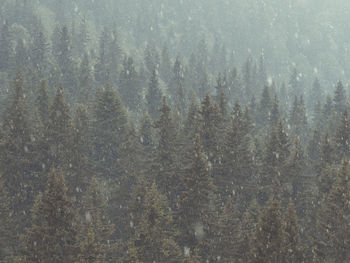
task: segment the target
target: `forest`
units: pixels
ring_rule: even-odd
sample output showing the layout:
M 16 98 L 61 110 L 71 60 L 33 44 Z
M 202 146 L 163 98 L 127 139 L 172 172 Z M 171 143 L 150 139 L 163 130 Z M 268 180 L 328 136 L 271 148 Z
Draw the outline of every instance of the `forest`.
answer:
M 339 263 L 350 262 L 350 101 L 348 84 L 350 73 L 350 41 L 348 37 L 350 4 L 342 0 L 286 0 L 178 0 L 0 0 L 0 263 L 103 263 L 112 262 L 135 263 Z

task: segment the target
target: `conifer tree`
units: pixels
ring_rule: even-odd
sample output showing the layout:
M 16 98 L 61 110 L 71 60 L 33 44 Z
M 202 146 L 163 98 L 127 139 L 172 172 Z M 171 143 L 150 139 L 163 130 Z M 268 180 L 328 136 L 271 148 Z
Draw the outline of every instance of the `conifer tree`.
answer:
M 131 191 L 137 183 L 137 180 L 140 173 L 148 169 L 147 161 L 148 161 L 141 143 L 139 135 L 134 126 L 128 127 L 127 135 L 124 142 L 120 146 L 121 151 L 120 158 L 116 161 L 113 174 L 115 178 L 115 180 L 111 182 L 112 190 L 109 209 L 111 219 L 118 225 L 119 231 L 126 234 L 129 227 L 129 219 L 127 215 L 128 209 L 128 201 L 132 198 Z
M 73 122 L 72 131 L 72 155 L 70 165 L 71 175 L 68 179 L 70 193 L 74 192 L 74 196 L 81 197 L 82 193 L 86 191 L 88 183 L 92 174 L 92 165 L 89 163 L 88 154 L 91 145 L 90 144 L 89 136 L 90 130 L 90 122 L 87 110 L 84 106 L 80 104 L 77 108 L 75 114 Z
M 282 257 L 283 239 L 282 224 L 280 206 L 280 202 L 277 200 L 270 200 L 268 205 L 265 210 L 256 228 L 255 234 L 250 247 L 250 253 L 248 262 L 254 263 L 267 262 L 275 263 L 282 262 Z
M 238 259 L 238 247 L 241 242 L 240 237 L 241 239 L 241 234 L 238 230 L 240 225 L 239 222 L 239 213 L 237 207 L 234 202 L 233 198 L 229 197 L 227 201 L 219 218 L 218 225 L 219 230 L 218 237 L 218 244 L 216 253 L 221 256 L 220 257 L 221 262 L 231 262 L 236 259 Z
M 339 118 L 344 111 L 346 107 L 346 100 L 347 102 L 346 92 L 343 85 L 341 81 L 339 81 L 334 92 L 334 96 L 333 99 L 335 111 L 338 117 L 339 115 Z
M 181 250 L 175 241 L 175 233 L 173 227 L 173 218 L 169 213 L 167 200 L 165 196 L 158 192 L 156 184 L 154 182 L 146 193 L 142 211 L 143 211 L 139 224 L 136 228 L 136 232 L 134 236 L 131 240 L 131 249 L 135 250 L 137 260 L 144 262 L 181 262 L 182 258 Z
M 95 99 L 95 104 L 92 136 L 93 134 L 93 142 L 92 140 L 93 148 L 92 157 L 94 161 L 95 171 L 108 178 L 112 176 L 113 169 L 116 161 L 120 156 L 120 144 L 124 141 L 127 124 L 127 118 L 125 108 L 116 91 L 115 91 L 107 84 L 105 88 L 101 91 L 99 91 Z
M 215 89 L 216 89 L 216 99 L 219 106 L 220 112 L 222 115 L 224 119 L 226 119 L 228 111 L 227 91 L 226 74 L 226 73 L 222 75 L 221 74 L 220 72 L 217 78 L 217 81 Z
M 148 112 L 152 118 L 153 119 L 157 119 L 159 116 L 159 108 L 161 104 L 162 97 L 162 92 L 159 87 L 158 76 L 156 68 L 152 69 L 152 74 L 149 81 L 148 90 L 146 97 L 147 105 Z
M 155 160 L 153 161 L 152 168 L 153 173 L 156 177 L 159 188 L 161 192 L 167 196 L 172 206 L 176 195 L 176 186 L 178 183 L 178 176 L 175 172 L 177 167 L 176 148 L 175 141 L 176 143 L 176 136 L 177 136 L 175 128 L 171 115 L 171 110 L 166 101 L 164 96 L 162 105 L 160 109 L 160 117 L 155 124 L 155 126 L 158 130 L 159 136 L 159 141 L 156 152 Z
M 186 111 L 186 96 L 184 80 L 184 75 L 182 63 L 179 56 L 178 56 L 174 64 L 173 69 L 173 76 L 171 84 L 171 87 L 174 99 L 175 107 L 179 115 L 183 117 Z
M 47 81 L 44 78 L 42 81 L 41 79 L 40 85 L 38 89 L 35 104 L 36 104 L 36 108 L 38 112 L 39 118 L 42 123 L 43 124 L 47 124 L 47 123 L 49 116 L 49 105 L 50 107 L 49 98 L 49 94 Z
M 83 199 L 82 206 L 82 210 L 83 218 L 81 223 L 80 223 L 78 236 L 79 242 L 79 250 L 77 258 L 77 262 L 82 263 L 89 263 L 104 262 L 107 260 L 108 254 L 111 250 L 111 236 L 114 230 L 114 225 L 111 224 L 107 216 L 107 203 L 101 191 L 96 177 L 93 177 L 90 183 L 87 191 Z
M 303 183 L 305 170 L 307 166 L 305 159 L 304 152 L 302 148 L 300 140 L 296 137 L 294 144 L 293 150 L 287 164 L 286 165 L 284 173 L 285 177 L 286 176 L 283 181 L 290 185 L 292 190 L 291 193 L 291 198 L 295 201 L 298 195 L 298 194 L 302 192 Z
M 0 165 L 5 186 L 13 197 L 11 200 L 11 207 L 15 213 L 20 218 L 19 222 L 22 227 L 28 223 L 24 216 L 27 212 L 28 206 L 33 199 L 35 194 L 37 183 L 33 177 L 34 173 L 38 171 L 37 162 L 37 154 L 34 148 L 32 131 L 29 122 L 27 107 L 25 101 L 25 94 L 23 88 L 22 72 L 19 69 L 14 80 L 12 88 L 13 88 L 9 106 L 4 113 L 3 132 L 1 139 L 1 146 Z
M 259 121 L 258 123 L 263 127 L 268 124 L 270 113 L 271 105 L 271 101 L 270 92 L 268 86 L 265 86 L 262 93 L 260 102 L 259 107 Z
M 66 103 L 64 98 L 62 86 L 59 86 L 50 109 L 49 118 L 46 131 L 45 141 L 47 152 L 42 153 L 44 159 L 46 155 L 47 160 L 45 161 L 46 165 L 49 169 L 53 167 L 67 170 L 70 166 L 72 154 L 72 126 L 69 106 Z
M 283 216 L 282 223 L 283 238 L 282 243 L 282 249 L 281 254 L 282 252 L 281 262 L 291 263 L 295 263 L 304 262 L 305 258 L 304 253 L 304 249 L 301 244 L 301 240 L 299 232 L 300 228 L 298 224 L 298 218 L 296 213 L 296 209 L 293 202 L 291 200 Z
M 171 61 L 169 55 L 169 50 L 168 45 L 166 42 L 163 46 L 163 48 L 161 54 L 160 73 L 160 75 L 162 79 L 165 83 L 169 84 L 171 79 Z
M 23 237 L 25 245 L 25 262 L 48 262 L 59 263 L 63 262 L 72 263 L 76 262 L 77 244 L 77 223 L 78 217 L 74 207 L 74 203 L 72 199 L 67 196 L 67 189 L 63 174 L 51 169 L 46 188 L 45 193 L 38 195 L 32 210 L 32 223 L 31 227 L 27 228 L 26 232 Z
M 141 141 L 142 145 L 146 147 L 147 148 L 153 148 L 155 145 L 154 138 L 154 134 L 152 120 L 149 114 L 146 112 L 143 116 L 142 121 L 141 119 L 140 131 Z
M 347 110 L 345 110 L 340 120 L 340 123 L 336 131 L 334 140 L 336 148 L 336 152 L 338 159 L 340 159 L 344 157 L 349 157 L 350 153 L 350 145 L 349 147 L 350 139 L 350 130 L 349 132 L 350 126 L 350 122 Z
M 259 219 L 261 215 L 260 207 L 256 199 L 253 199 L 250 203 L 248 207 L 243 214 L 241 221 L 238 227 L 238 242 L 236 243 L 237 251 L 237 262 L 248 262 L 249 256 L 249 252 L 250 244 L 253 239 Z
M 75 93 L 76 84 L 75 69 L 72 57 L 71 50 L 71 40 L 69 32 L 67 26 L 63 26 L 59 32 L 57 44 L 57 49 L 55 55 L 59 68 L 59 69 L 62 74 L 62 87 L 69 92 L 67 93 L 73 96 Z
M 0 178 L 0 238 L 0 260 L 3 261 L 7 257 L 12 255 L 16 255 L 19 251 L 17 250 L 18 246 L 17 233 L 18 229 L 16 229 L 16 221 L 14 213 L 11 207 L 10 197 L 9 193 L 6 188 L 2 176 Z
M 276 126 L 280 118 L 279 102 L 277 96 L 278 95 L 275 95 L 274 100 L 272 105 L 271 114 L 270 118 L 269 118 L 271 126 Z
M 93 76 L 90 67 L 89 57 L 86 52 L 83 57 L 82 61 L 80 65 L 79 75 L 78 94 L 76 94 L 78 103 L 84 103 L 88 102 L 93 88 Z
M 211 97 L 207 94 L 201 104 L 201 108 L 200 112 L 201 120 L 200 135 L 204 150 L 213 166 L 216 165 L 218 154 L 217 154 L 219 143 L 219 139 L 221 128 L 221 119 L 219 115 L 219 110 L 216 104 L 212 104 Z
M 221 191 L 220 192 L 224 197 L 233 193 L 239 195 L 244 201 L 249 195 L 246 189 L 250 181 L 254 176 L 254 167 L 252 154 L 246 142 L 249 138 L 244 134 L 245 130 L 241 114 L 237 112 L 232 119 L 228 127 L 222 151 L 223 154 L 221 162 L 222 171 L 220 175 L 216 176 L 218 185 Z M 240 195 L 244 192 L 244 196 Z
M 9 25 L 7 21 L 4 22 L 1 29 L 0 40 L 0 71 L 1 71 L 5 72 L 10 70 L 11 62 L 12 49 L 11 38 L 9 27 Z
M 94 66 L 95 74 L 95 78 L 98 82 L 102 84 L 102 85 L 108 81 L 109 81 L 109 73 L 107 63 L 107 44 L 109 40 L 109 37 L 110 33 L 107 28 L 104 28 L 101 34 L 101 36 L 99 40 L 99 48 L 98 61 L 96 65 Z
M 328 194 L 321 207 L 317 220 L 318 229 L 323 237 L 322 241 L 325 242 L 326 260 L 334 260 L 334 262 L 346 262 L 349 258 L 349 227 L 348 229 L 350 208 L 349 204 L 350 194 L 350 188 L 348 163 L 345 159 L 337 176 L 336 181 Z
M 321 145 L 321 134 L 319 130 L 317 129 L 315 129 L 313 133 L 312 137 L 309 142 L 307 150 L 310 161 L 315 165 L 316 161 L 318 161 L 320 157 Z
M 180 245 L 186 246 L 193 249 L 201 240 L 204 237 L 196 232 L 198 228 L 203 228 L 206 235 L 208 234 L 210 223 L 210 221 L 213 211 L 211 211 L 210 206 L 213 201 L 214 196 L 213 195 L 215 190 L 210 173 L 208 163 L 201 145 L 200 137 L 197 133 L 193 142 L 192 143 L 191 150 L 188 154 L 188 161 L 185 170 L 181 179 L 182 190 L 180 195 L 179 206 L 177 213 L 177 223 L 182 229 Z M 197 204 L 194 207 L 193 204 Z
M 126 107 L 127 107 L 131 110 L 135 111 L 140 108 L 141 97 L 141 93 L 140 86 L 138 82 L 138 76 L 134 65 L 134 61 L 132 57 L 125 58 L 123 63 L 123 67 L 120 73 L 119 82 L 119 92 L 122 100 Z

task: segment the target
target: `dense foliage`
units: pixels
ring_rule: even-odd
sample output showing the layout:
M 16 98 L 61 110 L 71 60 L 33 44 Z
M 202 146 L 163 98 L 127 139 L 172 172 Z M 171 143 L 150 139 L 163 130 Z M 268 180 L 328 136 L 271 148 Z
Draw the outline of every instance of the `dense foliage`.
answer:
M 145 262 L 272 262 L 348 262 L 350 258 L 350 171 L 347 164 L 350 154 L 350 102 L 347 96 L 347 86 L 335 78 L 348 71 L 346 39 L 335 40 L 344 28 L 340 26 L 322 43 L 324 24 L 315 29 L 305 25 L 304 17 L 308 15 L 313 23 L 326 17 L 333 22 L 335 11 L 339 17 L 344 12 L 319 0 L 315 13 L 302 14 L 301 10 L 315 1 L 292 1 L 286 10 L 278 1 L 270 0 L 260 7 L 259 1 L 147 1 L 133 0 L 67 1 L 3 0 L 0 9 L 0 100 L 0 262 L 55 262 L 60 263 Z M 333 49 L 324 49 L 328 42 L 333 43 Z

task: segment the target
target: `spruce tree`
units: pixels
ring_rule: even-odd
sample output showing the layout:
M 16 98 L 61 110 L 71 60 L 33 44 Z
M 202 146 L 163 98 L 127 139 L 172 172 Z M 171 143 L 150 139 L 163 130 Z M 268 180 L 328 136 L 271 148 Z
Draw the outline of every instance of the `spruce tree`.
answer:
M 209 230 L 210 222 L 213 211 L 211 210 L 210 206 L 213 201 L 215 189 L 211 178 L 209 165 L 201 145 L 200 136 L 197 134 L 191 146 L 191 150 L 188 154 L 188 159 L 185 170 L 181 179 L 181 192 L 179 202 L 179 206 L 176 217 L 178 225 L 182 227 L 181 240 L 180 245 L 186 246 L 192 249 L 202 241 L 203 235 L 199 233 L 198 229 L 202 229 L 207 236 Z
M 257 225 L 259 221 L 261 215 L 260 207 L 256 199 L 253 199 L 250 203 L 248 207 L 243 214 L 241 221 L 237 229 L 238 238 L 238 242 L 236 243 L 237 255 L 237 262 L 248 262 L 250 250 L 249 249 L 252 240 L 253 240 Z
M 148 87 L 148 91 L 146 95 L 147 106 L 148 112 L 152 118 L 153 119 L 157 119 L 159 116 L 159 109 L 161 104 L 162 96 L 162 92 L 160 88 L 159 89 L 158 74 L 156 68 L 152 69 L 152 74 L 150 78 Z
M 42 123 L 43 124 L 47 124 L 47 123 L 49 116 L 49 108 L 50 104 L 49 99 L 49 94 L 47 81 L 44 78 L 42 81 L 41 79 L 40 85 L 37 91 L 37 94 L 35 104 L 39 117 L 39 118 Z
M 137 260 L 144 262 L 181 262 L 182 258 L 181 248 L 175 243 L 175 233 L 173 227 L 173 219 L 170 213 L 169 213 L 167 200 L 165 196 L 158 192 L 156 184 L 154 182 L 146 193 L 142 212 L 143 210 L 142 216 L 139 223 L 136 227 L 136 232 L 134 236 L 131 240 L 130 248 L 135 250 Z
M 23 88 L 23 81 L 20 69 L 17 73 L 12 86 L 13 90 L 9 101 L 10 103 L 4 114 L 3 129 L 3 133 L 1 137 L 1 145 L 0 166 L 5 186 L 13 197 L 11 200 L 11 207 L 19 218 L 20 225 L 23 227 L 28 223 L 25 215 L 37 191 L 37 182 L 33 175 L 39 170 L 37 165 L 38 157 L 34 147 L 34 139 L 29 121 L 27 107 L 25 101 L 25 94 Z
M 277 200 L 270 200 L 268 205 L 265 210 L 256 228 L 254 237 L 251 242 L 249 259 L 248 262 L 254 263 L 267 262 L 272 263 L 276 263 L 283 262 L 282 259 L 283 237 L 282 231 L 283 227 L 282 222 L 282 218 L 280 208 L 280 202 Z
M 177 135 L 175 128 L 174 123 L 171 116 L 171 110 L 166 101 L 164 96 L 162 105 L 160 109 L 160 117 L 155 124 L 155 126 L 158 130 L 159 138 L 159 142 L 156 151 L 154 160 L 152 164 L 152 168 L 153 174 L 156 178 L 157 183 L 159 186 L 160 191 L 168 197 L 171 205 L 174 205 L 176 194 L 176 187 L 178 184 L 178 176 L 176 173 L 177 164 L 176 147 L 175 143 Z
M 138 75 L 135 69 L 133 57 L 124 58 L 123 67 L 120 73 L 119 82 L 119 90 L 120 96 L 126 107 L 127 107 L 131 110 L 136 111 L 140 109 L 141 97 L 141 91 L 140 86 L 138 82 Z
M 77 250 L 77 230 L 78 216 L 72 199 L 67 196 L 67 189 L 63 174 L 51 169 L 46 188 L 45 193 L 38 195 L 32 210 L 32 223 L 31 227 L 27 228 L 26 233 L 22 236 L 25 244 L 25 262 L 46 262 L 61 263 L 63 262 L 72 263 L 76 262 Z
M 76 95 L 76 96 L 78 103 L 84 103 L 89 102 L 89 101 L 93 87 L 93 77 L 90 66 L 89 56 L 85 53 L 81 62 L 79 72 L 79 78 L 78 91 Z
M 304 253 L 304 248 L 302 247 L 301 240 L 299 232 L 300 228 L 298 224 L 298 218 L 296 213 L 296 209 L 293 202 L 291 200 L 283 216 L 282 221 L 283 240 L 282 241 L 282 249 L 281 254 L 282 252 L 281 262 L 291 263 L 295 263 L 304 262 L 305 258 Z
M 49 116 L 44 143 L 46 147 L 46 151 L 41 154 L 43 154 L 42 158 L 46 158 L 45 163 L 48 169 L 52 167 L 67 170 L 70 166 L 72 154 L 72 126 L 69 106 L 65 101 L 62 86 L 59 86 L 50 109 Z
M 5 72 L 6 72 L 10 71 L 11 61 L 12 51 L 11 36 L 9 28 L 9 25 L 7 21 L 4 22 L 2 26 L 0 34 L 0 71 Z
M 335 133 L 335 137 L 334 139 L 336 148 L 336 152 L 338 159 L 345 157 L 349 158 L 350 154 L 350 145 L 349 147 L 350 139 L 350 130 L 349 132 L 350 126 L 350 122 L 347 110 L 345 110 L 340 120 L 339 126 L 338 127 Z
M 94 119 L 92 125 L 92 144 L 93 146 L 92 157 L 94 161 L 95 171 L 108 178 L 111 178 L 115 164 L 115 162 L 120 156 L 120 144 L 124 141 L 127 124 L 127 117 L 125 108 L 116 91 L 114 90 L 107 84 L 105 88 L 101 91 L 99 91 L 95 99 Z
M 333 99 L 335 111 L 338 117 L 339 115 L 339 118 L 344 111 L 346 107 L 346 100 L 347 102 L 346 92 L 343 85 L 341 81 L 339 81 L 336 86 L 336 88 L 334 92 L 334 96 Z
M 13 211 L 11 207 L 10 195 L 4 183 L 3 177 L 1 175 L 0 180 L 0 238 L 0 260 L 3 261 L 7 257 L 14 255 L 18 255 L 19 251 L 18 252 L 18 247 L 17 232 L 18 230 L 16 226 L 16 219 Z
M 79 226 L 79 231 L 78 235 L 79 243 L 79 250 L 77 258 L 77 262 L 82 263 L 87 263 L 106 262 L 112 247 L 111 241 L 111 236 L 114 230 L 114 225 L 111 224 L 107 216 L 107 203 L 105 198 L 101 192 L 99 184 L 96 177 L 93 177 L 90 183 L 87 191 L 83 199 L 82 206 L 82 211 L 83 219 Z
M 241 233 L 242 232 L 238 231 L 240 225 L 239 223 L 240 219 L 238 210 L 232 197 L 229 197 L 223 209 L 219 218 L 218 225 L 219 233 L 217 233 L 217 237 L 218 243 L 216 252 L 220 257 L 221 262 L 231 262 L 234 260 L 238 259 L 238 249 L 241 242 L 240 237 L 241 239 Z
M 345 262 L 349 260 L 349 225 L 349 218 L 350 208 L 349 204 L 350 194 L 350 188 L 348 163 L 345 159 L 337 176 L 336 181 L 324 201 L 319 212 L 317 219 L 317 225 L 322 237 L 322 241 L 325 242 L 326 260 L 334 260 L 334 262 Z

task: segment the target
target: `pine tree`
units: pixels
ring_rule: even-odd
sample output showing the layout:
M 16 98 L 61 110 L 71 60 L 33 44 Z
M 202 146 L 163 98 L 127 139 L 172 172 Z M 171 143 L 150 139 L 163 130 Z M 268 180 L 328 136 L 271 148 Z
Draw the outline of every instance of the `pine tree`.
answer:
M 43 124 L 47 124 L 47 122 L 49 118 L 49 104 L 50 106 L 49 98 L 49 94 L 47 81 L 44 78 L 42 81 L 41 79 L 40 85 L 37 91 L 37 94 L 35 104 L 39 117 L 39 118 L 42 123 Z
M 156 150 L 155 157 L 152 164 L 152 173 L 156 178 L 157 183 L 161 192 L 167 196 L 169 200 L 171 205 L 174 205 L 177 190 L 176 189 L 179 180 L 176 171 L 177 167 L 176 144 L 175 146 L 177 136 L 175 128 L 174 123 L 171 116 L 171 110 L 166 101 L 164 96 L 162 105 L 160 109 L 160 118 L 156 121 L 155 126 L 158 130 L 159 138 L 159 142 Z
M 291 187 L 290 197 L 295 201 L 298 195 L 298 194 L 302 192 L 303 188 L 303 183 L 304 179 L 305 171 L 307 167 L 307 164 L 305 160 L 304 152 L 302 148 L 300 140 L 296 137 L 294 144 L 293 150 L 289 159 L 284 169 L 284 177 L 282 181 Z
M 260 182 L 263 187 L 262 194 L 261 198 L 266 201 L 267 197 L 266 195 L 270 195 L 273 193 L 273 189 L 276 185 L 281 183 L 281 173 L 289 155 L 289 140 L 287 134 L 285 133 L 284 126 L 282 121 L 280 121 L 277 127 L 273 127 L 270 134 L 266 147 L 265 152 L 263 159 L 263 166 L 262 166 Z
M 23 67 L 27 67 L 28 63 L 28 59 L 29 57 L 27 48 L 24 43 L 22 39 L 21 39 L 17 41 L 17 44 L 15 50 L 14 60 L 15 66 L 16 68 Z
M 341 118 L 340 123 L 336 131 L 334 140 L 336 148 L 336 152 L 338 159 L 340 159 L 344 157 L 349 157 L 350 155 L 350 145 L 349 147 L 350 139 L 350 130 L 349 132 L 350 126 L 350 122 L 347 110 L 345 110 Z
M 318 189 L 319 189 L 321 195 L 324 194 L 328 193 L 334 182 L 335 177 L 334 176 L 334 167 L 336 158 L 335 157 L 334 150 L 335 152 L 334 146 L 330 139 L 330 137 L 328 133 L 326 133 L 322 139 L 320 147 L 320 157 L 317 162 L 316 164 L 317 178 Z
M 44 158 L 48 158 L 45 160 L 46 166 L 50 169 L 51 167 L 63 169 L 67 170 L 70 166 L 72 154 L 72 126 L 69 106 L 66 104 L 63 93 L 63 89 L 60 85 L 57 90 L 56 95 L 50 109 L 48 122 L 46 132 L 45 139 L 46 151 L 42 153 Z
M 119 92 L 122 100 L 129 109 L 135 111 L 141 107 L 139 107 L 141 100 L 141 93 L 140 86 L 138 82 L 138 77 L 137 73 L 135 69 L 134 62 L 132 57 L 126 57 L 123 63 L 123 67 L 120 73 L 119 82 Z
M 321 134 L 319 130 L 317 129 L 315 129 L 313 133 L 312 137 L 309 142 L 307 150 L 310 161 L 315 165 L 316 161 L 318 161 L 320 157 L 321 147 Z
M 277 263 L 282 262 L 282 256 L 283 238 L 281 214 L 279 201 L 275 200 L 270 200 L 268 205 L 265 210 L 256 228 L 255 234 L 250 247 L 250 253 L 248 262 L 254 263 L 255 262 L 259 263 L 262 262 Z
M 227 130 L 222 148 L 221 171 L 220 175 L 216 176 L 217 180 L 217 184 L 219 187 L 221 195 L 225 196 L 233 194 L 238 194 L 239 198 L 242 198 L 242 201 L 246 199 L 249 195 L 246 188 L 251 180 L 254 176 L 255 169 L 253 162 L 253 156 L 249 148 L 249 137 L 245 135 L 245 130 L 243 120 L 240 112 L 235 114 L 230 123 Z
M 208 157 L 212 165 L 215 166 L 217 161 L 218 156 L 217 152 L 218 150 L 220 134 L 222 126 L 221 125 L 221 119 L 219 114 L 219 110 L 216 104 L 212 104 L 211 97 L 207 94 L 201 104 L 200 116 L 201 118 L 200 135 L 204 150 Z
M 10 197 L 9 193 L 6 188 L 2 176 L 0 178 L 0 226 L 1 224 L 0 231 L 0 260 L 3 261 L 7 257 L 12 255 L 16 255 L 18 252 L 18 243 L 17 236 L 16 221 L 11 205 Z
M 94 161 L 95 171 L 108 178 L 111 178 L 113 169 L 115 165 L 115 161 L 120 157 L 120 144 L 124 141 L 127 124 L 127 118 L 125 108 L 118 95 L 108 84 L 104 90 L 99 91 L 95 99 L 95 104 L 92 136 L 93 134 L 93 142 L 92 140 L 93 148 L 92 157 Z
M 226 73 L 222 75 L 221 76 L 220 72 L 217 78 L 217 83 L 215 88 L 216 90 L 216 99 L 219 106 L 220 112 L 223 117 L 223 119 L 226 119 L 227 117 L 228 109 L 227 92 Z
M 4 113 L 3 132 L 1 139 L 1 145 L 0 166 L 5 186 L 13 197 L 11 200 L 11 207 L 19 218 L 20 225 L 23 227 L 28 223 L 24 215 L 33 199 L 35 194 L 37 183 L 33 176 L 38 169 L 37 164 L 37 153 L 35 152 L 31 127 L 29 121 L 27 107 L 25 101 L 25 94 L 23 88 L 23 81 L 20 69 L 17 73 L 12 86 L 13 90 L 10 99 L 10 104 Z
M 346 92 L 341 81 L 340 80 L 337 84 L 334 94 L 334 98 L 333 99 L 335 111 L 338 117 L 339 115 L 339 118 L 344 111 L 346 107 L 346 100 L 347 102 Z
M 67 90 L 70 95 L 74 96 L 76 88 L 77 81 L 75 75 L 75 68 L 72 57 L 71 50 L 72 50 L 71 45 L 71 39 L 68 30 L 67 26 L 63 26 L 59 32 L 57 45 L 57 49 L 55 55 L 59 68 L 59 69 L 62 74 L 62 85 L 65 90 Z
M 179 56 L 178 55 L 174 64 L 173 69 L 172 80 L 170 84 L 170 89 L 171 87 L 170 93 L 173 97 L 176 110 L 180 116 L 183 116 L 186 111 L 186 102 L 184 82 L 184 75 L 182 63 Z
M 141 141 L 142 145 L 146 147 L 147 148 L 153 148 L 155 145 L 154 138 L 154 134 L 152 120 L 149 114 L 147 113 L 145 113 L 141 121 L 140 129 Z
M 78 235 L 79 239 L 79 250 L 77 258 L 77 262 L 82 263 L 88 263 L 105 262 L 111 249 L 111 245 L 109 241 L 114 230 L 114 225 L 111 224 L 107 216 L 107 203 L 104 196 L 102 194 L 96 177 L 93 177 L 89 185 L 88 190 L 83 199 L 82 215 L 85 217 L 82 221 L 79 227 L 79 231 Z
M 246 210 L 243 214 L 242 218 L 237 230 L 238 234 L 238 242 L 236 243 L 237 251 L 237 262 L 248 262 L 249 256 L 250 251 L 249 250 L 250 244 L 253 239 L 256 229 L 257 224 L 258 224 L 261 212 L 260 207 L 256 199 L 253 199 Z
M 12 50 L 11 37 L 9 28 L 9 24 L 6 20 L 1 29 L 0 36 L 0 71 L 6 72 L 10 70 L 11 62 Z
M 148 90 L 146 97 L 147 105 L 148 112 L 153 119 L 157 119 L 159 116 L 159 110 L 161 103 L 162 97 L 162 92 L 160 88 L 159 87 L 158 76 L 156 68 L 152 69 L 152 74 L 149 81 Z
M 142 262 L 181 262 L 182 259 L 181 250 L 175 241 L 175 233 L 173 227 L 173 219 L 169 212 L 166 197 L 158 192 L 156 184 L 154 182 L 146 193 L 143 208 L 143 212 L 138 226 L 136 226 L 136 232 L 134 236 L 131 240 L 131 250 L 135 250 L 137 259 Z
M 36 199 L 35 203 L 32 210 L 32 223 L 31 227 L 27 229 L 23 239 L 25 244 L 26 258 L 25 262 L 48 262 L 59 263 L 63 262 L 72 263 L 76 262 L 77 242 L 76 236 L 77 230 L 77 223 L 78 217 L 74 207 L 74 203 L 72 199 L 67 196 L 67 189 L 64 178 L 63 173 L 58 173 L 54 170 L 51 170 L 48 180 L 47 186 L 44 194 L 39 194 Z
M 323 99 L 323 92 L 319 79 L 316 77 L 313 82 L 311 92 L 309 96 L 308 105 L 310 106 L 314 105 L 314 103 L 318 101 L 322 101 Z
M 348 200 L 350 199 L 350 189 L 348 163 L 344 160 L 335 182 L 329 193 L 321 206 L 317 220 L 317 225 L 325 243 L 325 249 L 328 261 L 331 259 L 335 262 L 345 262 L 349 260 L 349 227 L 348 229 L 350 208 Z
M 78 91 L 76 95 L 76 96 L 78 103 L 84 103 L 89 102 L 89 100 L 91 93 L 93 89 L 93 77 L 90 66 L 89 57 L 87 53 L 85 53 L 81 62 L 79 72 L 79 78 Z
M 300 75 L 295 67 L 293 70 L 290 76 L 289 83 L 289 98 L 293 98 L 294 97 L 299 96 L 302 90 L 301 83 Z
M 167 43 L 164 43 L 161 55 L 160 71 L 160 75 L 162 79 L 165 83 L 169 84 L 171 79 L 171 61 L 169 55 L 169 49 Z
M 88 183 L 92 174 L 92 166 L 89 162 L 88 154 L 91 146 L 89 138 L 90 128 L 90 122 L 87 109 L 82 105 L 78 105 L 75 114 L 73 122 L 72 131 L 72 154 L 70 162 L 71 177 L 70 175 L 67 179 L 68 179 L 70 193 L 74 193 L 75 197 L 81 197 L 82 193 L 86 191 Z
M 271 126 L 276 126 L 280 118 L 279 101 L 277 97 L 277 95 L 275 95 L 274 100 L 272 106 L 270 118 L 269 118 Z
M 122 54 L 122 50 L 119 43 L 119 38 L 117 30 L 113 29 L 111 34 L 111 38 L 108 44 L 107 54 L 108 56 L 109 77 L 113 84 L 114 83 L 118 83 L 119 75 L 119 71 L 121 60 Z
M 291 263 L 295 263 L 304 262 L 305 259 L 304 254 L 304 250 L 301 244 L 301 239 L 299 234 L 300 228 L 299 230 L 298 219 L 296 212 L 296 209 L 293 202 L 291 200 L 283 216 L 282 223 L 283 239 L 282 241 L 281 262 Z
M 107 63 L 107 44 L 109 40 L 109 37 L 110 33 L 107 28 L 104 28 L 101 34 L 101 36 L 99 40 L 99 50 L 98 61 L 96 65 L 94 66 L 95 74 L 95 78 L 99 83 L 103 85 L 108 81 L 109 81 L 109 73 Z
M 127 204 L 131 198 L 131 191 L 137 183 L 137 180 L 140 173 L 148 169 L 148 160 L 141 143 L 140 136 L 134 127 L 132 126 L 128 128 L 127 135 L 124 142 L 120 146 L 121 151 L 120 158 L 116 161 L 113 174 L 115 178 L 115 180 L 111 182 L 112 192 L 109 207 L 111 219 L 118 225 L 119 231 L 125 234 L 122 236 L 127 236 L 127 231 L 129 227 L 129 219 L 127 214 L 128 210 Z
M 289 124 L 290 122 L 291 128 L 292 135 L 299 136 L 301 140 L 304 140 L 307 135 L 307 127 L 308 125 L 307 120 L 306 111 L 303 99 L 302 95 L 299 100 L 296 96 L 291 110 Z
M 202 147 L 198 133 L 192 143 L 191 150 L 188 154 L 188 159 L 185 170 L 181 179 L 181 192 L 179 202 L 179 206 L 176 217 L 177 223 L 182 229 L 180 245 L 188 247 L 192 249 L 202 241 L 203 236 L 208 235 L 211 217 L 213 212 L 210 207 L 213 201 L 214 187 L 210 173 L 209 165 L 202 148 Z M 204 231 L 203 234 L 200 232 Z
M 268 86 L 265 86 L 262 93 L 260 102 L 259 107 L 259 114 L 258 123 L 263 127 L 268 124 L 269 120 L 271 105 L 271 101 L 270 92 Z
M 238 246 L 241 242 L 240 237 L 241 232 L 237 231 L 239 228 L 239 215 L 238 210 L 234 202 L 233 198 L 229 198 L 226 203 L 220 216 L 218 223 L 219 232 L 217 237 L 218 241 L 218 247 L 216 252 L 220 257 L 220 261 L 225 262 L 231 262 L 238 258 Z

